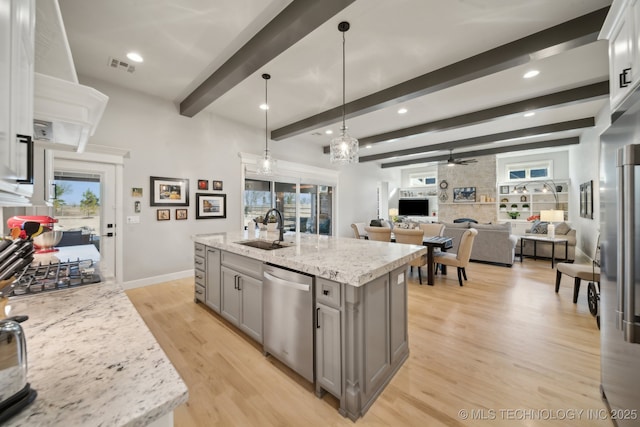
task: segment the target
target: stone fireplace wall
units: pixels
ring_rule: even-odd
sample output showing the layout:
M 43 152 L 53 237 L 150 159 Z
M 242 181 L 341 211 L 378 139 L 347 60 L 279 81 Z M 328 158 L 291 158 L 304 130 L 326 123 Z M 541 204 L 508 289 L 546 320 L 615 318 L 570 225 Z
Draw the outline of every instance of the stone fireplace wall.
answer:
M 496 155 L 475 157 L 478 162 L 467 165 L 458 165 L 451 167 L 445 164 L 438 165 L 438 182 L 444 180 L 448 181 L 448 187 L 445 191 L 447 198 L 446 202 L 440 199 L 438 206 L 438 221 L 443 222 L 451 222 L 457 218 L 472 218 L 481 223 L 497 223 L 496 192 Z M 454 188 L 469 188 L 475 186 L 476 202 L 454 202 Z M 440 194 L 444 190 L 438 190 Z

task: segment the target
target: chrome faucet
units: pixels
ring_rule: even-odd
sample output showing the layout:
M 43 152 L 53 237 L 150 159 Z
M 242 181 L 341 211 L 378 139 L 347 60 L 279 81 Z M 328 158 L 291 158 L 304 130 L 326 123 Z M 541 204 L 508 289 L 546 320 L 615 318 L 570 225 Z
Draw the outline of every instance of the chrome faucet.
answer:
M 284 223 L 282 214 L 278 209 L 274 208 L 272 208 L 265 214 L 263 222 L 264 225 L 267 225 L 269 217 L 271 213 L 271 212 L 275 211 L 278 225 L 279 233 L 279 237 L 278 241 L 282 242 L 284 239 L 283 233 L 284 231 Z

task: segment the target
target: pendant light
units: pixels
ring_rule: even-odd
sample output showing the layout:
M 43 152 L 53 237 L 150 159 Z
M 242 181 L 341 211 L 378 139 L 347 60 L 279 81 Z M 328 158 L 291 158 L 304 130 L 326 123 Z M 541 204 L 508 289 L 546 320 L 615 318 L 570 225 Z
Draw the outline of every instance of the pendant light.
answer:
M 258 165 L 257 172 L 260 175 L 272 175 L 274 172 L 276 164 L 276 160 L 272 158 L 268 148 L 268 111 L 269 107 L 268 102 L 268 94 L 267 83 L 271 76 L 265 73 L 261 75 L 265 82 L 265 102 L 262 107 L 265 111 L 265 147 L 264 154 L 263 158 L 258 161 Z
M 359 144 L 358 140 L 350 136 L 347 132 L 347 128 L 345 122 L 345 63 L 345 32 L 349 30 L 350 26 L 348 22 L 344 21 L 338 24 L 338 30 L 342 32 L 343 44 L 342 48 L 343 72 L 342 78 L 343 82 L 342 95 L 343 99 L 342 106 L 342 120 L 341 135 L 331 140 L 330 147 L 330 162 L 336 164 L 345 164 L 358 163 L 359 158 L 358 156 Z

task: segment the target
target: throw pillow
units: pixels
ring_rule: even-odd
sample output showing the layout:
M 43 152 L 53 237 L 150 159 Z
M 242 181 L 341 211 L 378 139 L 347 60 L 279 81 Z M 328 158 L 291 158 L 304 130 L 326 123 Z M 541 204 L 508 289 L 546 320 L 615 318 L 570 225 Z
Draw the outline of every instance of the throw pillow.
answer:
M 548 222 L 546 222 L 534 221 L 534 223 L 531 228 L 531 233 L 534 234 L 547 234 L 547 230 Z
M 410 228 L 409 223 L 403 222 L 399 223 L 396 223 L 395 228 L 405 229 L 409 229 Z
M 561 235 L 566 235 L 570 230 L 571 232 L 571 227 L 565 222 L 563 222 L 555 226 L 555 233 Z
M 382 227 L 382 224 L 380 219 L 373 219 L 375 220 L 371 220 L 370 225 L 372 227 Z

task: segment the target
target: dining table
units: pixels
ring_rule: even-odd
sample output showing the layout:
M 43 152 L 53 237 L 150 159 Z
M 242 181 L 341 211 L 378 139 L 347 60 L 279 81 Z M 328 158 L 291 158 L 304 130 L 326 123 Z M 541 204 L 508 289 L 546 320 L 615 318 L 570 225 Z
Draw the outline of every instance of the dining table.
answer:
M 428 250 L 427 255 L 427 268 L 428 272 L 427 277 L 427 283 L 430 287 L 434 285 L 435 268 L 434 267 L 434 249 L 438 248 L 445 251 L 453 246 L 453 240 L 451 237 L 437 236 L 425 236 L 423 239 L 423 245 L 427 246 Z M 446 266 L 442 265 L 443 273 L 446 273 Z

